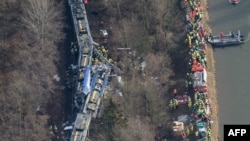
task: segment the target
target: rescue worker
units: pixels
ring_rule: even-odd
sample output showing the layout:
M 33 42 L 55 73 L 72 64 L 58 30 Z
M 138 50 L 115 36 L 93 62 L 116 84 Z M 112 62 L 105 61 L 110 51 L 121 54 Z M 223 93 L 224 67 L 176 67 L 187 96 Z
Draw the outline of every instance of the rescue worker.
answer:
M 193 8 L 193 1 L 191 0 L 189 2 L 190 7 Z
M 71 54 L 74 55 L 74 48 L 72 46 L 71 50 Z
M 191 108 L 192 106 L 192 102 L 190 97 L 188 97 L 188 107 Z
M 108 62 L 111 63 L 114 61 L 112 59 L 108 59 Z
M 208 141 L 211 141 L 211 134 L 209 130 L 209 133 L 207 137 L 208 139 Z
M 193 124 L 190 124 L 189 128 L 190 126 L 190 132 L 193 132 Z
M 190 135 L 190 131 L 189 128 L 186 128 L 186 135 L 189 136 Z
M 197 94 L 197 100 L 200 99 L 200 93 L 199 92 L 195 93 Z
M 94 64 L 98 64 L 99 61 L 98 58 L 95 58 Z
M 198 104 L 197 100 L 194 104 L 194 109 L 197 109 L 198 108 Z
M 189 42 L 188 38 L 186 38 L 185 41 L 186 44 L 190 43 Z
M 57 126 L 55 124 L 52 126 L 52 130 L 54 134 L 57 134 L 58 132 Z
M 101 50 L 101 46 L 98 46 L 97 50 L 100 51 Z
M 233 31 L 231 34 L 232 39 L 233 38 L 235 38 L 235 33 Z
M 66 71 L 65 74 L 67 76 L 69 76 L 69 71 Z
M 51 124 L 53 125 L 50 125 L 49 130 L 50 128 L 50 133 L 55 135 L 56 134 L 58 133 L 58 130 L 56 125 L 55 124 Z
M 53 134 L 52 126 L 51 124 L 49 128 L 50 130 L 50 134 Z
M 198 31 L 196 34 L 196 37 L 199 41 L 200 39 L 200 37 Z M 197 45 L 198 45 L 198 44 L 197 43 Z
M 176 99 L 174 100 L 175 106 L 177 109 L 178 107 L 178 100 Z
M 197 101 L 197 93 L 195 93 L 194 96 L 195 101 Z
M 211 131 L 210 127 L 207 127 L 207 131 L 211 132 L 209 131 Z
M 188 83 L 188 89 L 191 90 L 192 88 L 192 82 L 190 80 Z
M 193 26 L 190 22 L 188 25 L 188 31 L 189 31 L 193 30 Z
M 172 111 L 173 109 L 173 103 L 172 98 L 169 103 L 169 106 Z
M 176 109 L 176 104 L 175 99 L 172 100 L 173 104 L 173 109 Z
M 97 51 L 98 49 L 98 54 L 102 55 L 102 51 L 101 53 L 102 49 L 103 48 L 99 47 L 98 47 Z
M 103 51 L 103 55 L 106 59 L 107 57 L 107 51 L 108 50 L 104 49 L 103 49 L 102 53 Z
M 177 89 L 175 87 L 173 90 L 173 94 L 176 98 L 177 93 Z
M 190 68 L 192 64 L 189 60 L 188 66 L 189 65 Z
M 213 42 L 214 39 L 211 32 L 209 33 L 209 37 Z
M 78 52 L 77 51 L 77 47 L 78 46 L 74 45 L 74 53 Z
M 200 15 L 200 21 L 203 17 L 203 12 L 201 10 L 199 17 Z
M 207 135 L 208 133 L 207 137 L 211 137 L 211 132 L 209 131 L 207 131 Z
M 199 42 L 197 38 L 195 41 L 195 42 L 198 47 L 198 42 Z
M 195 133 L 196 138 L 197 137 L 199 136 L 199 132 L 197 130 Z

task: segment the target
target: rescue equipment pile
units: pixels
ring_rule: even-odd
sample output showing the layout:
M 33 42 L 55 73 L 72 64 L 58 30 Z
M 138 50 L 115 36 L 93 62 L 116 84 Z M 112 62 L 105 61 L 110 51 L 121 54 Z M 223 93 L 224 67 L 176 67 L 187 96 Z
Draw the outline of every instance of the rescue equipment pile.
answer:
M 211 135 L 210 131 L 212 122 L 211 119 L 212 110 L 208 92 L 207 89 L 207 74 L 206 70 L 207 62 L 206 54 L 207 48 L 207 44 L 205 38 L 207 33 L 203 26 L 202 20 L 203 16 L 203 8 L 200 0 L 182 0 L 182 6 L 186 11 L 186 26 L 187 24 L 186 33 L 186 39 L 185 41 L 189 50 L 189 54 L 188 71 L 186 75 L 186 80 L 187 94 L 183 95 L 176 95 L 174 90 L 175 98 L 171 99 L 169 105 L 172 110 L 184 103 L 187 103 L 190 110 L 191 111 L 189 115 L 182 115 L 177 118 L 177 120 L 173 121 L 173 131 L 176 133 L 180 133 L 182 137 L 185 141 L 189 140 L 191 133 L 193 137 L 209 141 L 211 140 Z

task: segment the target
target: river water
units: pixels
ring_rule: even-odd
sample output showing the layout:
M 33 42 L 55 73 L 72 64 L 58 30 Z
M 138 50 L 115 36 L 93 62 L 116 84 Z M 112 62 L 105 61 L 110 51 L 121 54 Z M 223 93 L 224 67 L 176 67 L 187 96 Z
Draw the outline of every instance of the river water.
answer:
M 222 48 L 216 48 L 214 51 L 216 74 L 217 90 L 218 94 L 219 112 L 219 116 L 220 120 L 219 123 L 220 137 L 223 141 L 223 124 L 250 124 L 250 59 L 250 0 L 242 0 L 238 5 L 234 6 L 229 3 L 228 0 L 208 0 L 208 11 L 210 18 L 210 25 L 214 34 L 218 34 L 221 32 L 227 33 L 230 31 L 235 31 L 240 30 L 242 35 L 244 35 L 247 40 L 245 44 L 239 46 Z

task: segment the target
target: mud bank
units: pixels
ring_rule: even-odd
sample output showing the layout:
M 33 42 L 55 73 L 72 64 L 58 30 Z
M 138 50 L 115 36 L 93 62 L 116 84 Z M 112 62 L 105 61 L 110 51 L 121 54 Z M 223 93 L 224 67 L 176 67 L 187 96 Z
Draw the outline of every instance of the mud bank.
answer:
M 218 105 L 218 97 L 216 87 L 216 75 L 215 77 L 216 72 L 215 65 L 215 61 L 212 47 L 209 45 L 208 44 L 207 56 L 207 60 L 208 64 L 207 68 L 208 78 L 208 93 L 211 100 L 212 110 L 213 114 L 212 115 L 212 120 L 213 122 L 211 131 L 212 137 L 212 141 L 219 141 L 219 126 Z M 210 26 L 209 25 L 209 17 L 207 9 L 208 8 L 208 4 L 207 0 L 201 0 L 202 4 L 204 7 L 204 16 L 203 20 L 205 28 L 209 33 L 211 30 Z

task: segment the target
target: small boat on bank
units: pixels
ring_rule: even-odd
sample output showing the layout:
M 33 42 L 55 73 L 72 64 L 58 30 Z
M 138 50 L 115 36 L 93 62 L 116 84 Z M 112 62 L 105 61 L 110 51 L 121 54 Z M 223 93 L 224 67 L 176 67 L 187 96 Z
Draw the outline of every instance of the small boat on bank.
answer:
M 225 35 L 222 31 L 220 34 L 220 35 L 213 36 L 210 34 L 209 38 L 208 36 L 208 41 L 211 45 L 215 47 L 218 46 L 229 46 L 236 45 L 244 43 L 244 36 L 242 35 L 241 34 L 239 30 L 238 31 L 237 33 L 231 32 L 230 33 Z

